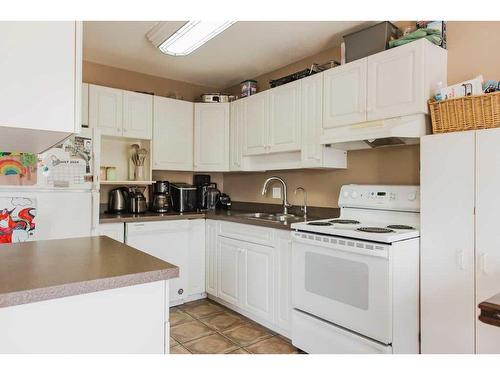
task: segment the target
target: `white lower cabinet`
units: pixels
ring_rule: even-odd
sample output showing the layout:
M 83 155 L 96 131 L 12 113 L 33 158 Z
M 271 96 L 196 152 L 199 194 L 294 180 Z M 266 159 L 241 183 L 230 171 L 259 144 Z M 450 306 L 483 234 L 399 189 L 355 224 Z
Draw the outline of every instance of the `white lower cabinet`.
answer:
M 286 231 L 228 222 L 207 220 L 206 245 L 206 256 L 207 262 L 206 273 L 206 289 L 209 296 L 225 304 L 229 307 L 267 327 L 289 337 L 290 332 L 291 307 L 290 292 L 290 273 L 291 251 L 290 232 Z
M 125 242 L 124 233 L 124 224 L 125 223 L 121 222 L 119 223 L 115 223 L 99 224 L 97 231 L 97 234 L 107 236 L 115 240 L 123 243 Z

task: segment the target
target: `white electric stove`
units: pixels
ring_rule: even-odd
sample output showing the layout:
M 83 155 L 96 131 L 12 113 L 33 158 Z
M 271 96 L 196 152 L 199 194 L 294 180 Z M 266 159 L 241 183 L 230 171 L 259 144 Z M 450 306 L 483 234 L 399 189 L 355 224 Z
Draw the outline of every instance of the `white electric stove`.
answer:
M 340 217 L 292 224 L 292 302 L 293 306 L 292 339 L 294 345 L 309 353 L 419 353 L 419 347 L 419 186 L 344 185 L 339 197 Z

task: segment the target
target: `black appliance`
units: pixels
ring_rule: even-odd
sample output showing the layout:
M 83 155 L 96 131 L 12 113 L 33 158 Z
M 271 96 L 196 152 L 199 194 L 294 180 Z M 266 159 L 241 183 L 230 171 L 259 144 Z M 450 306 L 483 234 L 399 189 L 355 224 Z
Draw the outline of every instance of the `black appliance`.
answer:
M 193 184 L 197 190 L 197 208 L 202 211 L 204 211 L 208 209 L 207 193 L 209 188 L 212 186 L 211 179 L 210 175 L 204 174 L 194 174 L 193 177 Z
M 170 207 L 169 181 L 158 181 L 153 184 L 152 191 L 151 202 L 151 210 L 160 213 L 167 213 Z
M 197 189 L 195 186 L 185 183 L 176 183 L 174 182 L 170 184 L 170 190 L 172 205 L 173 210 L 179 212 L 193 212 L 197 211 Z
M 220 208 L 224 209 L 225 210 L 230 210 L 232 205 L 229 195 L 225 194 L 226 193 L 221 193 L 219 198 L 219 202 Z

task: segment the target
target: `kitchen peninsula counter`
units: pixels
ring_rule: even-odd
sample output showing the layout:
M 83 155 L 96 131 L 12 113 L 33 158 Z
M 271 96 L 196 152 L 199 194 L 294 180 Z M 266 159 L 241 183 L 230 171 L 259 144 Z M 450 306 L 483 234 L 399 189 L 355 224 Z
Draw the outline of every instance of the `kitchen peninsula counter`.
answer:
M 0 337 L 0 353 L 168 353 L 169 321 L 169 279 L 179 277 L 178 267 L 142 252 L 105 236 L 66 239 L 38 241 L 0 245 Z

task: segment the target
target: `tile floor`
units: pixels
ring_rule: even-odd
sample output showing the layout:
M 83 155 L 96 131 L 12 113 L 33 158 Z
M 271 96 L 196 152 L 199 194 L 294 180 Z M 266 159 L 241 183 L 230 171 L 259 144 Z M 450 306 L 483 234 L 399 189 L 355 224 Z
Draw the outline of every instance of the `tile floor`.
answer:
M 265 328 L 251 320 L 225 307 L 207 299 L 203 299 L 174 307 L 170 309 L 170 354 L 296 354 L 300 351 L 292 345 L 289 340 Z

